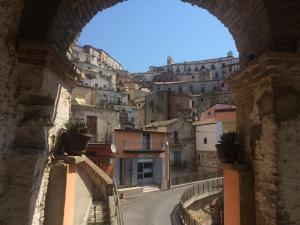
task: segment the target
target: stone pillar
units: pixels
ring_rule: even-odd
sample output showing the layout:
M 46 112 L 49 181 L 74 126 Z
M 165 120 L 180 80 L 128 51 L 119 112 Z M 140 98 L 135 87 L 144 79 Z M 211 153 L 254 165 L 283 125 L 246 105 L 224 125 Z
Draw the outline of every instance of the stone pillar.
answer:
M 242 136 L 245 149 L 245 161 L 251 165 L 254 179 L 254 191 L 248 195 L 253 194 L 256 221 L 251 224 L 260 225 L 278 225 L 299 224 L 300 200 L 300 54 L 276 53 L 270 53 L 261 57 L 256 65 L 250 66 L 245 70 L 233 76 L 228 82 L 235 93 L 237 109 L 237 131 Z M 249 219 L 241 213 L 241 225 L 248 224 Z M 243 197 L 250 197 L 241 195 L 241 201 L 243 201 Z M 241 209 L 242 210 L 249 210 L 249 208 Z
M 0 217 L 4 223 L 13 225 L 22 224 L 26 225 L 31 224 L 43 224 L 45 197 L 47 190 L 50 167 L 50 152 L 53 151 L 57 135 L 64 123 L 69 119 L 69 115 L 71 102 L 71 88 L 77 77 L 67 60 L 59 56 L 52 50 L 51 46 L 40 43 L 30 43 L 22 42 L 19 46 L 18 56 L 19 58 L 18 62 L 15 66 L 18 73 L 18 78 L 16 96 L 17 105 L 16 112 L 17 122 L 14 142 L 4 156 L 4 167 L 6 172 L 5 189 L 0 212 Z

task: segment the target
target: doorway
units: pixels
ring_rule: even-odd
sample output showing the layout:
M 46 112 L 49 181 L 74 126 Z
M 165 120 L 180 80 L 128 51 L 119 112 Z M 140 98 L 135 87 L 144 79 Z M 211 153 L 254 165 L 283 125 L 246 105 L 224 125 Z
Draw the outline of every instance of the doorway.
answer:
M 137 171 L 138 169 L 137 173 L 138 185 L 142 185 L 149 184 L 153 183 L 153 161 L 149 162 L 138 162 L 138 166 Z

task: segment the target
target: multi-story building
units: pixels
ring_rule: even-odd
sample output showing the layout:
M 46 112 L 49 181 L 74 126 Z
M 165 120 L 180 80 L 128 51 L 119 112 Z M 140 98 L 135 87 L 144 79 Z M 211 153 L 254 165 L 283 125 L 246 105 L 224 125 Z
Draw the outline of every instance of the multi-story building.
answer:
M 220 82 L 216 80 L 204 80 L 202 81 L 186 81 L 166 82 L 155 82 L 151 85 L 149 85 L 149 88 L 154 91 L 171 91 L 178 94 L 185 93 L 195 94 L 204 93 L 210 93 L 215 92 L 219 90 L 219 84 Z
M 73 45 L 70 50 L 71 52 L 71 60 L 76 67 L 83 73 L 85 74 L 86 79 L 82 81 L 82 85 L 92 87 L 96 89 L 112 90 L 116 90 L 117 78 L 117 74 L 123 77 L 127 73 L 123 69 L 122 65 L 102 49 L 97 49 L 91 46 L 82 46 L 84 47 Z
M 195 119 L 200 119 L 201 114 L 206 110 L 212 106 L 218 104 L 229 104 L 233 105 L 235 104 L 234 95 L 232 91 L 217 91 L 219 92 L 208 93 L 194 94 L 192 95 L 193 115 Z
M 163 189 L 167 188 L 169 177 L 168 166 L 166 165 L 168 162 L 166 151 L 168 138 L 166 132 L 151 131 L 147 131 L 140 129 L 116 129 L 114 132 L 114 142 L 117 151 L 116 153 L 117 159 L 115 165 L 115 176 L 116 182 L 119 187 L 127 187 L 140 185 L 140 186 L 152 184 L 160 186 Z
M 128 105 L 128 96 L 127 94 L 110 91 L 96 90 L 90 87 L 78 87 L 73 89 L 72 98 L 72 114 L 73 118 L 80 119 L 86 122 L 89 128 L 89 130 L 92 136 L 91 142 L 96 143 L 112 143 L 112 137 L 114 129 L 118 128 L 131 127 L 136 127 L 135 122 L 137 119 L 138 115 L 136 110 L 136 106 Z
M 179 181 L 184 177 L 188 177 L 196 175 L 196 165 L 195 154 L 196 156 L 195 147 L 195 135 L 194 135 L 192 122 L 181 118 L 174 119 L 165 121 L 160 121 L 148 124 L 145 126 L 145 130 L 150 131 L 156 131 L 165 132 L 169 134 L 169 147 L 168 151 L 170 162 L 170 170 L 171 184 L 177 183 Z
M 159 73 L 159 77 L 164 73 L 168 73 L 175 76 L 180 80 L 182 80 L 181 76 L 186 78 L 183 79 L 199 79 L 198 77 L 204 76 L 204 77 L 215 80 L 223 80 L 227 72 L 231 72 L 234 66 L 234 70 L 239 70 L 239 59 L 234 57 L 231 51 L 227 52 L 227 57 L 223 57 L 211 59 L 204 60 L 194 61 L 179 63 L 173 63 L 172 57 L 168 57 L 167 61 L 167 65 L 157 67 L 153 66 L 150 67 L 150 71 L 152 74 Z M 187 78 L 188 75 L 192 78 Z
M 171 120 L 169 119 L 179 118 L 192 119 L 192 100 L 191 95 L 184 93 L 176 93 L 169 91 L 155 91 L 145 97 L 145 120 L 146 124 L 148 124 L 156 121 Z

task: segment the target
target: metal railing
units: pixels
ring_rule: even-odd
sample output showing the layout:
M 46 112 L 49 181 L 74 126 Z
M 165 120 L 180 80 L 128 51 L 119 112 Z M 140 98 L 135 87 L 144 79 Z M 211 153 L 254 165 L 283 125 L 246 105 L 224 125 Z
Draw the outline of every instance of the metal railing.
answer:
M 115 180 L 114 178 L 113 181 L 114 186 L 113 190 L 115 202 L 116 211 L 117 215 L 117 223 L 118 225 L 122 225 L 124 224 L 123 222 L 123 218 L 120 204 L 120 200 L 118 191 Z
M 216 194 L 221 193 L 223 186 L 223 178 L 215 178 L 217 179 L 206 180 L 198 183 L 185 190 L 180 199 L 180 213 L 182 221 L 184 225 L 204 225 L 196 219 L 189 211 L 187 208 L 186 203 L 192 201 L 192 199 L 203 194 L 207 193 L 209 194 L 204 197 L 212 196 Z M 198 200 L 201 201 L 201 199 Z
M 186 183 L 195 182 L 203 180 L 211 179 L 221 177 L 223 176 L 223 172 L 221 171 L 217 171 L 215 172 L 208 172 L 204 173 L 192 174 L 180 176 L 172 177 L 171 180 L 171 185 L 177 185 Z M 171 164 L 171 170 L 172 168 L 173 170 L 172 166 Z

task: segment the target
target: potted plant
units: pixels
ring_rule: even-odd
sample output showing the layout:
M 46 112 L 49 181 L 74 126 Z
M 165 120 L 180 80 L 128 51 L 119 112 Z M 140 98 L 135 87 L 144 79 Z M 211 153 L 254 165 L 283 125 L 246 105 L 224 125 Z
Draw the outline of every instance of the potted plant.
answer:
M 88 142 L 91 138 L 91 135 L 88 134 L 88 128 L 85 123 L 85 122 L 78 120 L 70 120 L 64 124 L 65 128 L 64 127 L 62 137 L 64 149 L 65 153 L 66 152 L 70 155 L 81 155 L 85 153 Z
M 237 141 L 237 136 L 236 132 L 229 132 L 222 135 L 221 134 L 221 138 L 218 144 L 216 144 L 217 152 L 220 162 L 225 163 L 235 163 L 239 160 L 241 153 L 242 146 Z

